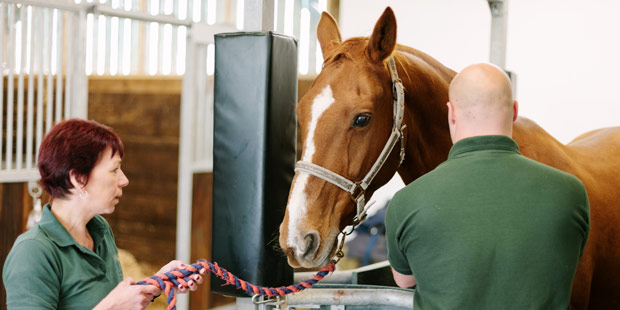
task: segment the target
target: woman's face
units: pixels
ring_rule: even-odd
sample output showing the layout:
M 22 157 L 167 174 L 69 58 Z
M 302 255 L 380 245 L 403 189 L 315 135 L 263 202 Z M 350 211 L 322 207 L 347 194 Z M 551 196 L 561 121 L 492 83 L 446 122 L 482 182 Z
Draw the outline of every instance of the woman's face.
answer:
M 118 153 L 111 157 L 112 152 L 111 148 L 107 148 L 103 153 L 100 159 L 96 164 L 91 172 L 88 183 L 85 187 L 89 195 L 88 200 L 90 205 L 97 214 L 112 214 L 122 195 L 122 188 L 128 185 L 129 181 L 121 169 L 121 159 Z

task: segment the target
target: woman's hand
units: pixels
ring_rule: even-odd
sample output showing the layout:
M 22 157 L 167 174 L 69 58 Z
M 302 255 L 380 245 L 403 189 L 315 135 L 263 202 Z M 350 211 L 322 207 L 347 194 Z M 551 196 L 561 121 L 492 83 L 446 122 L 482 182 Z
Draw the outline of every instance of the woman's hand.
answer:
M 161 293 L 161 290 L 155 286 L 151 285 L 137 285 L 131 278 L 127 278 L 118 284 L 93 310 L 126 310 L 143 310 L 149 305 L 153 298 Z
M 193 280 L 189 280 L 187 285 L 190 287 L 182 285 L 177 286 L 179 287 L 174 288 L 175 294 L 181 293 L 181 294 L 189 292 L 187 290 L 193 291 L 197 290 L 197 284 L 202 284 L 203 280 L 201 276 L 196 274 L 189 277 Z M 179 260 L 173 260 L 168 263 L 161 268 L 157 273 L 165 273 L 178 270 L 183 269 L 188 266 Z M 204 272 L 201 273 L 204 274 Z

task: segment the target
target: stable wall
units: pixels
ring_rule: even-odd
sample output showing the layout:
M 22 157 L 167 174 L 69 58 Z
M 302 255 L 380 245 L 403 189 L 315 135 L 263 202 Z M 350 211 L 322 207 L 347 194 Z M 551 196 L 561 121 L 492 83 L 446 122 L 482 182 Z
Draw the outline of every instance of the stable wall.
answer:
M 114 213 L 105 217 L 111 225 L 118 248 L 131 252 L 142 265 L 153 272 L 175 257 L 179 131 L 181 87 L 182 77 L 110 77 L 90 76 L 89 81 L 89 109 L 88 118 L 110 126 L 122 139 L 125 149 L 122 168 L 129 180 L 129 185 L 123 190 L 123 196 Z M 16 237 L 25 230 L 26 219 L 32 207 L 32 201 L 25 183 L 0 183 L 0 266 L 2 265 Z M 192 222 L 192 247 L 191 256 L 192 262 L 202 258 L 211 260 L 212 190 L 212 173 L 194 174 Z M 232 300 L 209 292 L 208 276 L 198 290 L 190 295 L 190 309 L 207 309 Z M 298 82 L 299 99 L 308 90 L 313 81 L 311 76 Z M 0 282 L 0 309 L 5 309 L 6 305 L 4 288 Z M 49 200 L 43 197 L 43 204 Z

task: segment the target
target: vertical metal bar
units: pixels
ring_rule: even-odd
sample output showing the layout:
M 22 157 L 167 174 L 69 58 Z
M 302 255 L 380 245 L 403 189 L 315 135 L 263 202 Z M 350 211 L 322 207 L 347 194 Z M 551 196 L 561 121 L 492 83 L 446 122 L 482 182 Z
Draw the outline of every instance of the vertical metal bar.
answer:
M 276 11 L 277 17 L 275 15 L 273 19 L 277 20 L 277 24 L 274 30 L 275 31 L 280 33 L 284 33 L 284 29 L 285 11 L 285 0 L 274 0 L 278 2 L 278 3 L 273 5 L 277 5 L 277 13 Z
M 88 118 L 88 78 L 85 71 L 86 53 L 86 25 L 87 13 L 85 9 L 83 9 L 73 16 L 74 24 L 74 29 L 76 29 L 77 36 L 73 41 L 72 49 L 74 50 L 73 54 L 75 59 L 71 68 L 72 72 L 72 81 L 71 85 L 72 97 L 72 109 L 71 116 L 84 119 Z
M 60 29 L 67 34 L 64 44 L 62 45 L 60 50 L 62 51 L 65 57 L 64 64 L 65 79 L 64 104 L 64 119 L 68 119 L 74 116 L 71 114 L 73 102 L 71 85 L 72 87 L 72 69 L 75 55 L 74 53 L 75 51 L 73 47 L 73 39 L 75 31 L 73 27 L 74 23 L 74 13 L 70 12 L 67 12 L 66 23 L 62 23 L 65 25 L 65 29 Z
M 39 9 L 37 14 L 38 26 L 36 30 L 37 35 L 35 39 L 37 43 L 38 73 L 37 99 L 36 124 L 36 132 L 35 155 L 34 163 L 36 164 L 38 156 L 38 150 L 42 140 L 43 134 L 43 122 L 44 116 L 43 111 L 44 77 L 44 66 L 45 60 L 44 60 L 45 38 L 45 34 L 44 36 L 46 21 L 44 18 L 44 9 Z
M 197 69 L 194 74 L 195 77 L 194 84 L 196 99 L 194 104 L 196 107 L 193 117 L 195 118 L 194 123 L 196 127 L 193 132 L 195 133 L 193 144 L 194 148 L 193 153 L 192 164 L 200 160 L 203 154 L 205 133 L 202 129 L 203 124 L 205 120 L 204 114 L 205 114 L 205 97 L 206 75 L 207 45 L 199 45 L 196 47 L 195 64 Z
M 296 0 L 294 1 L 293 2 L 293 15 L 292 19 L 293 23 L 293 36 L 298 39 L 300 38 L 300 32 L 301 8 L 301 1 Z
M 213 166 L 213 142 L 214 120 L 214 75 L 210 75 L 212 76 L 207 76 L 207 80 L 204 87 L 205 87 L 206 97 L 205 101 L 206 107 L 206 116 L 204 133 L 206 143 L 203 158 L 207 163 L 211 171 Z M 213 47 L 213 53 L 215 50 Z
M 177 223 L 176 246 L 176 258 L 183 261 L 190 261 L 191 233 L 191 227 L 186 223 L 191 223 L 192 203 L 192 185 L 191 156 L 192 133 L 194 127 L 192 113 L 194 113 L 194 105 L 195 101 L 193 84 L 196 67 L 187 65 L 183 79 L 181 101 L 179 156 L 178 190 L 177 201 Z M 186 52 L 186 58 L 189 63 L 193 62 L 195 53 L 196 46 L 193 41 L 191 31 L 187 39 Z M 177 307 L 180 309 L 187 309 L 188 305 L 188 300 L 187 298 L 177 300 Z
M 62 78 L 63 73 L 62 56 L 63 29 L 62 14 L 61 10 L 56 10 L 57 14 L 57 28 L 53 30 L 56 31 L 57 35 L 56 50 L 56 59 L 54 60 L 56 63 L 56 90 L 55 123 L 59 123 L 62 119 L 63 87 L 62 88 L 63 83 Z
M 8 57 L 8 71 L 7 104 L 7 113 L 6 136 L 6 170 L 12 170 L 13 121 L 14 99 L 14 81 L 15 59 L 15 32 L 16 30 L 15 23 L 16 5 L 12 4 L 8 5 L 9 25 L 9 41 L 7 45 Z
M 34 91 L 35 87 L 34 83 L 35 69 L 35 59 L 33 56 L 38 47 L 38 45 L 34 37 L 36 36 L 36 29 L 35 25 L 37 24 L 34 17 L 35 13 L 34 7 L 30 7 L 31 13 L 28 17 L 28 27 L 30 30 L 31 36 L 29 41 L 31 48 L 28 54 L 29 61 L 28 76 L 27 110 L 26 133 L 26 168 L 29 169 L 33 167 L 33 160 L 32 162 L 34 135 L 33 136 L 34 109 Z
M 90 34 L 92 42 L 92 75 L 97 74 L 98 70 L 98 53 L 100 52 L 99 39 L 98 40 L 99 32 L 99 14 L 92 14 L 92 33 Z
M 109 67 L 110 69 L 111 53 L 111 25 L 112 21 L 111 20 L 112 18 L 106 15 L 105 20 L 105 25 L 104 29 L 105 35 L 105 43 L 106 49 L 105 47 L 104 68 L 104 74 L 108 73 L 110 72 Z
M 52 56 L 52 39 L 51 41 L 53 30 L 53 9 L 47 9 L 46 12 L 44 21 L 47 26 L 46 29 L 44 43 L 44 52 L 45 58 L 44 65 L 47 76 L 47 86 L 46 90 L 47 96 L 46 103 L 47 101 L 46 116 L 46 133 L 51 129 L 53 122 L 53 106 L 54 108 L 53 99 L 53 77 L 51 67 L 53 61 Z
M 491 26 L 490 62 L 498 66 L 503 69 L 505 69 L 506 55 L 507 29 L 507 12 L 508 0 L 488 0 L 488 2 L 492 17 Z
M 2 117 L 0 117 L 0 137 L 3 137 L 4 117 L 5 119 L 4 112 L 4 68 L 1 64 L 4 59 L 4 49 L 5 47 L 3 43 L 0 47 L 0 110 Z M 0 3 L 0 42 L 4 43 L 4 35 L 5 31 L 4 27 L 5 15 L 5 10 L 8 10 L 8 8 L 4 3 Z M 0 170 L 2 170 L 3 148 L 3 143 L 4 142 L 0 141 Z
M 131 47 L 129 50 L 131 55 L 130 58 L 130 72 L 134 74 L 144 73 L 143 66 L 143 59 L 145 58 L 140 56 L 145 56 L 144 52 L 143 39 L 145 23 L 132 20 L 131 23 Z M 142 49 L 139 48 L 142 47 Z
M 157 23 L 157 30 L 158 34 L 157 36 L 158 40 L 157 44 L 158 48 L 157 59 L 157 74 L 162 74 L 163 70 L 163 64 L 164 48 L 166 48 L 164 45 L 164 25 L 165 24 Z M 162 13 L 161 9 L 161 5 L 160 7 L 160 11 L 158 14 Z
M 21 36 L 19 44 L 21 45 L 21 52 L 19 73 L 18 82 L 17 114 L 16 131 L 16 151 L 15 155 L 16 163 L 15 169 L 21 169 L 23 162 L 22 158 L 23 156 L 23 145 L 24 99 L 24 73 L 26 66 L 27 29 L 26 12 L 28 7 L 22 5 L 20 12 Z
M 178 40 L 177 41 L 178 30 L 179 26 L 172 26 L 171 32 L 170 45 L 171 52 L 170 55 L 170 75 L 175 75 L 177 71 L 176 62 L 178 49 L 176 44 Z M 179 17 L 178 10 L 178 0 L 173 0 L 173 10 L 172 15 L 178 18 Z
M 244 30 L 251 31 L 274 31 L 274 0 L 246 0 L 244 6 Z
M 310 18 L 310 24 L 309 28 L 310 30 L 308 34 L 308 41 L 309 45 L 308 50 L 308 74 L 314 73 L 318 73 L 316 70 L 317 64 L 316 53 L 316 49 L 320 47 L 317 46 L 317 42 L 315 34 L 315 29 L 317 29 L 318 23 L 321 13 L 311 7 L 319 7 L 318 1 L 314 0 L 313 3 L 309 6 Z

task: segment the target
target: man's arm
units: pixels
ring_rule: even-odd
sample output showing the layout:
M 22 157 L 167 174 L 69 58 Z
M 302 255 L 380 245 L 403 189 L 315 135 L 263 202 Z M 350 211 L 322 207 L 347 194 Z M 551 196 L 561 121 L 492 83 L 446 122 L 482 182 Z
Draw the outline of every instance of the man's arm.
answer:
M 405 275 L 400 273 L 392 268 L 393 277 L 397 285 L 402 288 L 409 288 L 414 287 L 417 283 L 413 275 Z

